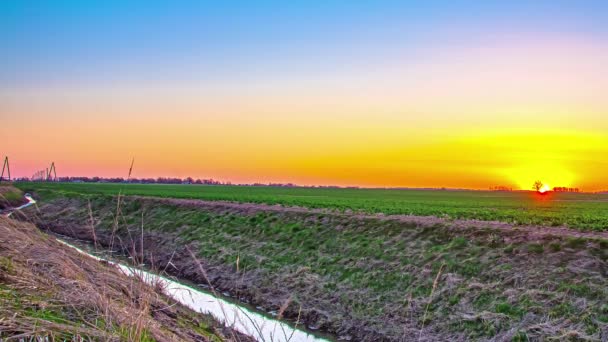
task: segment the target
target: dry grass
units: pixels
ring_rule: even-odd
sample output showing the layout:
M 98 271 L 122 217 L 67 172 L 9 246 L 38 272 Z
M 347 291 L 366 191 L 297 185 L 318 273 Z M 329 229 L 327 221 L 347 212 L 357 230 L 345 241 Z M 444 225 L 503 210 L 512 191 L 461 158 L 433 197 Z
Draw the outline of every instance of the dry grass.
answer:
M 141 279 L 126 276 L 114 267 L 94 260 L 64 246 L 52 238 L 42 233 L 33 225 L 0 217 L 0 340 L 30 340 L 34 339 L 81 340 L 175 341 L 186 340 L 242 340 L 240 336 L 224 336 L 221 328 L 207 317 L 196 314 L 168 299 L 162 292 L 161 288 L 148 286 Z
M 434 280 L 430 295 L 429 296 L 427 304 L 425 308 L 421 324 L 420 332 L 419 333 L 418 340 L 420 341 L 421 338 L 423 333 L 430 305 L 436 290 L 438 286 L 441 275 L 446 264 L 442 264 Z

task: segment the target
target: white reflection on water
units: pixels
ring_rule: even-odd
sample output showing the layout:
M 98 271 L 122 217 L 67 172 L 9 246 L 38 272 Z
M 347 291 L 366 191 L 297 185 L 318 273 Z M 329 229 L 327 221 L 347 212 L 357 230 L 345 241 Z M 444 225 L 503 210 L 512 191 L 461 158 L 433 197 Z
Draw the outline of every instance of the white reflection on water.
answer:
M 210 314 L 226 325 L 240 332 L 253 337 L 258 341 L 273 342 L 280 342 L 287 341 L 294 342 L 327 341 L 302 330 L 295 329 L 288 324 L 265 316 L 234 303 L 218 298 L 213 295 L 158 275 L 142 270 L 129 267 L 119 263 L 100 258 L 57 238 L 57 241 L 75 249 L 79 252 L 100 261 L 104 261 L 117 266 L 127 275 L 139 277 L 147 283 L 153 285 L 161 285 L 165 293 L 184 305 L 198 312 Z

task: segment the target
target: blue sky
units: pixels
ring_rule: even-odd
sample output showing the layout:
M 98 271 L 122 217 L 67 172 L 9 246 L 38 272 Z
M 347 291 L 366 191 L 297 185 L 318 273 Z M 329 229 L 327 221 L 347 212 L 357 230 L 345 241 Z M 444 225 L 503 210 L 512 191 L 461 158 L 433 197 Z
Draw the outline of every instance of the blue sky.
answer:
M 496 40 L 505 35 L 564 34 L 582 34 L 606 37 L 608 5 L 601 1 L 309 1 L 276 2 L 266 1 L 36 1 L 3 1 L 0 5 L 0 34 L 3 62 L 0 66 L 0 80 L 2 87 L 20 86 L 71 85 L 111 82 L 140 82 L 180 80 L 203 81 L 233 77 L 237 74 L 252 74 L 256 77 L 279 77 L 287 72 L 294 78 L 300 73 L 324 73 L 347 68 L 357 68 L 372 63 L 380 63 L 399 52 L 400 58 L 416 54 L 417 49 L 429 46 L 455 45 Z

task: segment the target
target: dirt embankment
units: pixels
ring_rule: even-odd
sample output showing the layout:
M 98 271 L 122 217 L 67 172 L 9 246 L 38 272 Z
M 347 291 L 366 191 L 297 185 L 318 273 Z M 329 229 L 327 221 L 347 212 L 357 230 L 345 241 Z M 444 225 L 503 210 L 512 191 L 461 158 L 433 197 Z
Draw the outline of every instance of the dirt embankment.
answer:
M 0 340 L 65 340 L 144 341 L 218 341 L 222 340 L 247 341 L 251 339 L 223 327 L 210 317 L 197 314 L 166 297 L 161 289 L 148 286 L 138 279 L 125 275 L 113 266 L 101 263 L 59 243 L 53 238 L 39 231 L 34 225 L 0 217 Z
M 99 197 L 91 199 L 91 207 L 83 198 L 57 198 L 41 205 L 36 220 L 44 227 L 55 232 L 113 247 L 137 256 L 143 242 L 144 260 L 174 275 L 207 285 L 207 278 L 200 272 L 199 263 L 205 268 L 211 286 L 272 312 L 283 308 L 285 317 L 293 319 L 299 317 L 306 325 L 334 333 L 340 337 L 361 341 L 438 340 L 496 340 L 562 338 L 597 340 L 608 338 L 608 292 L 605 286 L 608 275 L 608 245 L 601 234 L 581 235 L 577 232 L 560 228 L 526 227 L 513 228 L 500 223 L 458 221 L 402 216 L 372 216 L 273 206 L 134 197 L 125 199 L 118 211 L 115 198 Z

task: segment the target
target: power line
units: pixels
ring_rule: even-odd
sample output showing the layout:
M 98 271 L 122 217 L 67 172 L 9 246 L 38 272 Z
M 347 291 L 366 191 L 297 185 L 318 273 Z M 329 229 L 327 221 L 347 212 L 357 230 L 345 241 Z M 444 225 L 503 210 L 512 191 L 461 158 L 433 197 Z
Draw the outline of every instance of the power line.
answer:
M 54 162 L 52 162 L 50 166 L 50 167 L 37 171 L 32 175 L 31 180 L 34 181 L 42 181 L 46 182 L 51 181 L 57 181 L 56 168 Z
M 0 175 L 0 183 L 4 178 L 4 174 L 6 168 L 8 175 L 8 181 L 12 180 L 11 179 L 10 168 L 8 156 L 5 156 L 4 163 L 3 162 L 2 172 Z

